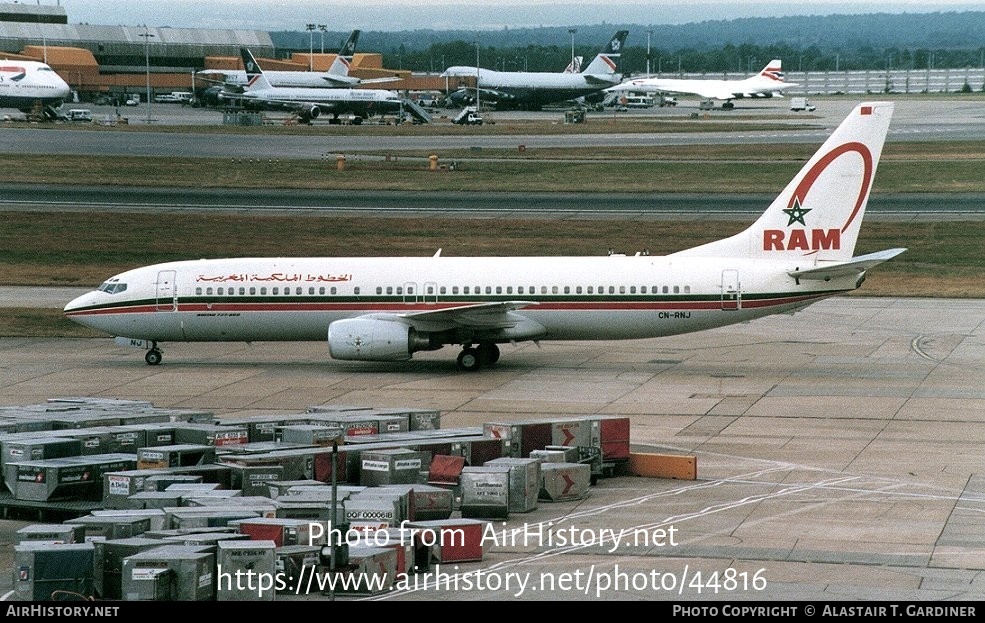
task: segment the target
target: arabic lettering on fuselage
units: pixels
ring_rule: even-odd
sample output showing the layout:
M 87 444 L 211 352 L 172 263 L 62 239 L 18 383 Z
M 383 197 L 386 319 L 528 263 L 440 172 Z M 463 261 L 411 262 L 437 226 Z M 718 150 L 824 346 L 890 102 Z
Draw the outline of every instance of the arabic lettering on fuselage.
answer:
M 232 282 L 306 282 L 328 282 L 333 283 L 351 281 L 352 274 L 327 274 L 273 273 L 268 275 L 250 274 L 234 274 L 213 276 L 199 275 L 195 281 L 200 282 L 213 282 L 217 283 Z

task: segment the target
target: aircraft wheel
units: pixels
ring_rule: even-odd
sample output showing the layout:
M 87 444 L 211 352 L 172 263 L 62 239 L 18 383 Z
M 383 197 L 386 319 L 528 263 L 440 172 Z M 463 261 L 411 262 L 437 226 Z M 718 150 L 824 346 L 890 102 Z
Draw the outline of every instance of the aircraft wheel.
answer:
M 725 110 L 730 110 L 734 108 L 734 103 L 730 102 L 727 102 L 723 103 L 722 108 Z
M 495 343 L 480 343 L 477 349 L 478 355 L 481 361 L 482 365 L 493 365 L 498 362 L 500 355 L 500 350 Z
M 457 363 L 460 370 L 467 371 L 477 371 L 481 366 L 481 361 L 479 353 L 474 348 L 468 347 L 463 349 L 457 358 Z
M 163 357 L 161 351 L 155 348 L 147 351 L 145 358 L 146 363 L 153 366 L 161 363 Z

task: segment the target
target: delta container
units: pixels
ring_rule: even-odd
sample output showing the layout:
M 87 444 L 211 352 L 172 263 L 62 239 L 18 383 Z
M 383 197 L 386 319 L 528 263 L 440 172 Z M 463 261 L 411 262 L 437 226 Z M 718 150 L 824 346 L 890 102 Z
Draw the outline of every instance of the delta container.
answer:
M 145 491 L 146 481 L 149 476 L 166 474 L 166 471 L 158 469 L 132 470 L 103 473 L 103 504 L 105 508 L 130 508 L 127 500 L 133 495 Z

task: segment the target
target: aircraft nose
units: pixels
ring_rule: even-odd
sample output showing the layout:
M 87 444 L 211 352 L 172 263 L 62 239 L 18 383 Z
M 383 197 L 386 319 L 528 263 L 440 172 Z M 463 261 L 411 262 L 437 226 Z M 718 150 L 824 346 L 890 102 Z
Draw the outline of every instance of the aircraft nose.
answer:
M 87 306 L 93 294 L 89 292 L 75 298 L 66 304 L 63 310 L 64 313 L 68 314 L 83 308 Z

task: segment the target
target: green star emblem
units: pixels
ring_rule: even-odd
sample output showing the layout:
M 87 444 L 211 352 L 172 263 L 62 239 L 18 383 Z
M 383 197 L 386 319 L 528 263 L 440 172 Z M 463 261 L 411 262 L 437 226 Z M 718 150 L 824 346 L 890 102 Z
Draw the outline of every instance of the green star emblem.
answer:
M 788 227 L 796 223 L 806 226 L 806 223 L 803 217 L 812 209 L 806 209 L 801 206 L 799 198 L 795 196 L 793 205 L 791 208 L 783 210 L 789 217 Z

